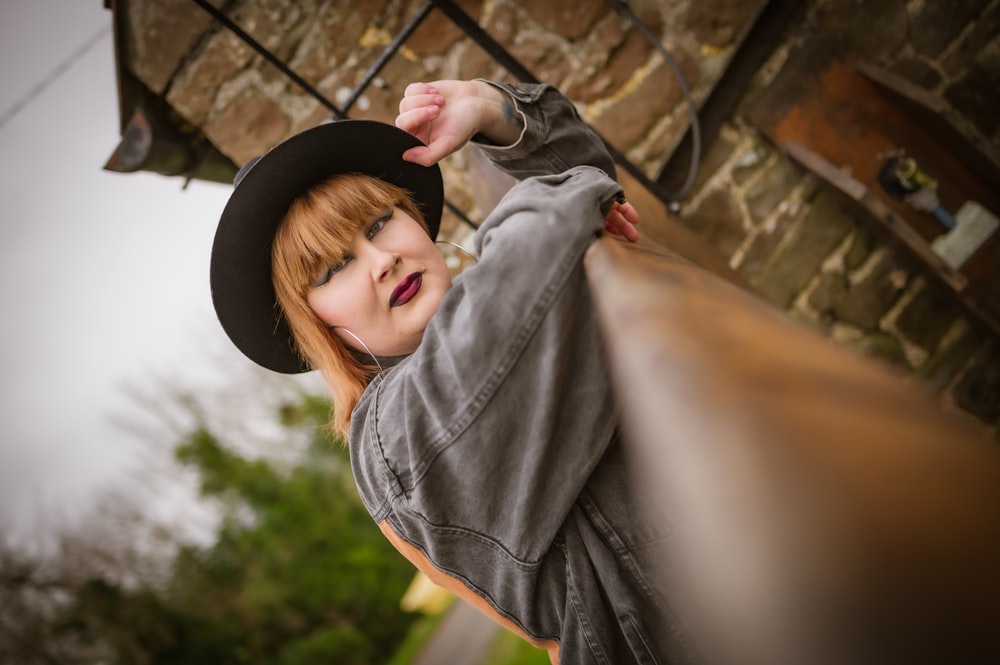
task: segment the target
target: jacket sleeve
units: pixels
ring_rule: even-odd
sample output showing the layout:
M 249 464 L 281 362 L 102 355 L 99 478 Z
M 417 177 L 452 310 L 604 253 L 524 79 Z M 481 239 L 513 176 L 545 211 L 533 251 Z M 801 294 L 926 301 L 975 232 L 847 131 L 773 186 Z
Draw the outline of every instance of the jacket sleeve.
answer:
M 510 146 L 494 146 L 479 142 L 475 143 L 495 165 L 519 180 L 532 176 L 559 173 L 576 166 L 587 165 L 599 168 L 612 178 L 616 178 L 614 163 L 601 138 L 579 116 L 573 104 L 556 89 L 548 84 L 502 83 L 482 80 L 511 96 L 524 123 L 524 128 L 518 141 Z
M 479 543 L 498 542 L 498 549 L 522 561 L 537 560 L 549 546 L 611 438 L 616 421 L 582 263 L 583 253 L 603 228 L 602 204 L 616 195 L 620 186 L 595 168 L 584 166 L 556 175 L 533 178 L 516 184 L 480 229 L 481 261 L 458 278 L 429 324 L 418 352 L 371 384 L 352 417 L 352 461 L 361 494 L 376 521 L 393 518 L 395 501 L 407 503 L 406 514 L 422 516 L 411 524 L 393 524 L 403 537 L 443 548 L 436 556 L 447 559 L 447 543 L 465 535 Z

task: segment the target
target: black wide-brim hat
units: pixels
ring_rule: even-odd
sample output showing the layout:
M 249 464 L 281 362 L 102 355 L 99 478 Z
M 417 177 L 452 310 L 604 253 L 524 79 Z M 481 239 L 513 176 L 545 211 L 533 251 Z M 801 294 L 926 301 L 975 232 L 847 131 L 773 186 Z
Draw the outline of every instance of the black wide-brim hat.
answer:
M 271 271 L 271 246 L 277 229 L 295 199 L 312 187 L 337 174 L 356 173 L 374 176 L 407 190 L 420 208 L 433 239 L 437 237 L 443 202 L 443 183 L 439 166 L 426 167 L 402 160 L 402 152 L 423 144 L 412 135 L 389 124 L 367 120 L 340 120 L 320 125 L 289 138 L 242 168 L 235 180 L 235 188 L 222 214 L 214 241 L 211 258 L 210 279 L 213 303 L 221 325 L 234 344 L 248 357 L 263 367 L 282 373 L 297 373 L 310 370 L 298 353 L 287 322 L 276 300 Z

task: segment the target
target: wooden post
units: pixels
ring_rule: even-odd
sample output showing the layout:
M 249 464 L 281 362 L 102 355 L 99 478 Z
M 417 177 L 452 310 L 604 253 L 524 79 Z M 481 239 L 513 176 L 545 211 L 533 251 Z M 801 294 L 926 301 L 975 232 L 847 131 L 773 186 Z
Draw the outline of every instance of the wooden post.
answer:
M 647 243 L 634 247 L 605 236 L 588 251 L 586 267 L 604 335 L 637 484 L 673 534 L 663 549 L 663 588 L 709 663 L 739 665 L 1000 662 L 1000 451 L 977 424 L 941 410 L 927 395 L 884 367 L 832 343 L 765 302 L 672 253 Z

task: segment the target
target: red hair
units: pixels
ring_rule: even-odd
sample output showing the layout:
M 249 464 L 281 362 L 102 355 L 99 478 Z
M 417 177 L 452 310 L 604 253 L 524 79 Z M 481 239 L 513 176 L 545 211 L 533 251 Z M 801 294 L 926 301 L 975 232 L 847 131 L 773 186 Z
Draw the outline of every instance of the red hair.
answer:
M 331 391 L 334 404 L 332 427 L 346 435 L 349 428 L 351 411 L 378 370 L 359 361 L 355 355 L 309 307 L 306 297 L 318 274 L 350 249 L 357 232 L 374 216 L 388 207 L 398 207 L 428 230 L 418 207 L 405 190 L 374 177 L 358 174 L 339 174 L 315 186 L 297 198 L 276 231 L 271 252 L 272 278 L 278 304 L 290 326 L 299 353 L 309 366 L 320 371 Z

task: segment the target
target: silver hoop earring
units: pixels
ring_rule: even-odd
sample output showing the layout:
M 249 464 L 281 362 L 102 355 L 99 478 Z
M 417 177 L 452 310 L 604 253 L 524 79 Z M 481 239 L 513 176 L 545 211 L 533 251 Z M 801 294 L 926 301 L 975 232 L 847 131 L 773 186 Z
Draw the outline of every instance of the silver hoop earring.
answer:
M 378 368 L 380 373 L 384 371 L 376 356 L 372 352 L 368 346 L 360 337 L 350 330 L 341 326 L 335 326 L 349 335 L 360 344 L 372 359 Z
M 471 259 L 474 263 L 478 262 L 479 258 L 477 255 L 471 252 L 460 245 L 454 242 L 445 240 L 436 240 L 434 244 L 446 244 L 451 246 L 457 249 Z

